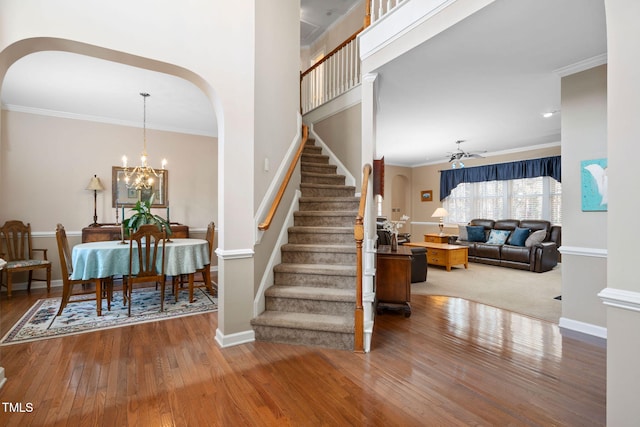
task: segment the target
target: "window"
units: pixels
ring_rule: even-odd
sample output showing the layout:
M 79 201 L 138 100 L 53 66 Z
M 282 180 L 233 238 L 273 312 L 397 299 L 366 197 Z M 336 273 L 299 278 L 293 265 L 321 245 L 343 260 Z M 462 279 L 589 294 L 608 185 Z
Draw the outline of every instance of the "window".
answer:
M 543 219 L 548 220 L 553 224 L 561 224 L 561 184 L 553 178 L 546 177 L 528 178 L 500 181 L 489 181 L 473 183 L 462 183 L 456 186 L 451 193 L 443 202 L 443 206 L 449 213 L 447 223 L 466 223 L 475 218 L 504 219 Z

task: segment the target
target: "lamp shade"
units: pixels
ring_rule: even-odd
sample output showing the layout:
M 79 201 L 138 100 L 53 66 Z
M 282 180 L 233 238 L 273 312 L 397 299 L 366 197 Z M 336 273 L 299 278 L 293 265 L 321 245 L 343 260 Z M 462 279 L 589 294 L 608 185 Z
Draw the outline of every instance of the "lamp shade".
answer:
M 432 215 L 432 217 L 443 217 L 448 215 L 448 213 L 444 208 L 440 207 L 436 209 Z
M 104 188 L 100 180 L 97 176 L 98 175 L 94 175 L 91 179 L 87 187 L 86 186 L 86 190 L 100 191 L 104 190 Z

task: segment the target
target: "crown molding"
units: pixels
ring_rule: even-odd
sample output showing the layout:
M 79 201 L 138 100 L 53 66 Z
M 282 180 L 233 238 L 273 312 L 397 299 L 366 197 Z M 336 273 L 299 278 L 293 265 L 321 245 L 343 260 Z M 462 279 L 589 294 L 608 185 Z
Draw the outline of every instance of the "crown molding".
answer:
M 599 55 L 580 61 L 558 69 L 554 70 L 554 73 L 558 74 L 560 77 L 564 77 L 570 75 L 598 66 L 608 63 L 607 52 Z

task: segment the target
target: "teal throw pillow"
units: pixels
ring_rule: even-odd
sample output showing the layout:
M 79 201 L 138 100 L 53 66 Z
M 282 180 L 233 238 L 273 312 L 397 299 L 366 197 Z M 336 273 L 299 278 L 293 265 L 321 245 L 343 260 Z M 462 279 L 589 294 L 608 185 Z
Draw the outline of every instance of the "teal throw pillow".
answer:
M 516 228 L 513 232 L 509 241 L 509 244 L 515 246 L 525 246 L 525 242 L 531 233 L 531 229 L 525 228 L 516 227 Z
M 510 232 L 509 230 L 493 230 L 493 228 L 490 232 L 489 238 L 486 243 L 489 244 L 494 244 L 499 245 L 504 244 L 509 236 Z
M 475 242 L 483 242 L 485 241 L 485 237 L 484 226 L 466 226 L 467 232 L 468 241 Z

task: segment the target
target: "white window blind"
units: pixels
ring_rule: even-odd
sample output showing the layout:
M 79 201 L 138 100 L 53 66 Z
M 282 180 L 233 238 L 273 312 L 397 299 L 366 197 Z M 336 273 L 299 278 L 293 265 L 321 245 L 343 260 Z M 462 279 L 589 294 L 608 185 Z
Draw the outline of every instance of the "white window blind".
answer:
M 539 177 L 502 181 L 490 181 L 475 183 L 460 183 L 443 202 L 443 206 L 450 215 L 444 220 L 449 223 L 466 223 L 475 218 L 502 219 L 543 219 L 548 220 L 553 224 L 561 225 L 561 184 L 551 177 Z

